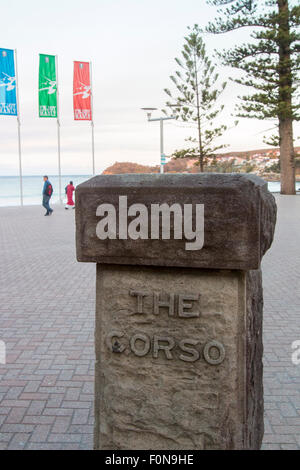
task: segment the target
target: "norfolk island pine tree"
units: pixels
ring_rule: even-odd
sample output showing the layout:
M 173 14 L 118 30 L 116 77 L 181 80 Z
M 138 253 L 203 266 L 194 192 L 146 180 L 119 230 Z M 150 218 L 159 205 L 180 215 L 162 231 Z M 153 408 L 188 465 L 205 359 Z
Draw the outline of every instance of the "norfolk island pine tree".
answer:
M 207 0 L 208 4 L 221 7 L 218 11 L 219 16 L 213 23 L 209 23 L 206 30 L 211 33 L 218 34 L 225 33 L 242 28 L 248 28 L 252 31 L 250 43 L 238 45 L 232 49 L 218 54 L 222 59 L 224 64 L 242 71 L 245 75 L 240 79 L 234 79 L 238 83 L 254 89 L 253 93 L 241 97 L 241 103 L 238 107 L 238 116 L 266 120 L 276 119 L 278 124 L 278 131 L 276 136 L 272 138 L 272 145 L 280 145 L 281 183 L 281 194 L 295 194 L 295 170 L 293 128 L 293 122 L 300 120 L 300 112 L 299 94 L 296 89 L 299 84 L 300 46 L 299 42 L 300 8 L 298 1 L 288 0 L 216 0 Z
M 215 144 L 215 140 L 223 135 L 227 129 L 227 125 L 214 126 L 214 121 L 219 115 L 225 106 L 218 104 L 218 98 L 226 86 L 225 82 L 218 86 L 217 84 L 219 77 L 215 70 L 215 66 L 209 58 L 206 52 L 205 45 L 201 36 L 201 31 L 197 24 L 192 28 L 188 27 L 189 33 L 184 39 L 183 48 L 181 52 L 181 58 L 174 58 L 179 68 L 170 78 L 172 80 L 175 90 L 173 91 L 167 88 L 164 90 L 170 99 L 166 103 L 167 109 L 162 110 L 167 116 L 171 110 L 176 119 L 182 122 L 188 123 L 196 128 L 196 137 L 190 137 L 185 140 L 194 145 L 186 149 L 176 150 L 173 154 L 173 158 L 197 158 L 197 162 L 200 172 L 204 172 L 204 167 L 205 159 L 214 155 L 216 151 L 227 146 L 223 144 L 219 145 Z

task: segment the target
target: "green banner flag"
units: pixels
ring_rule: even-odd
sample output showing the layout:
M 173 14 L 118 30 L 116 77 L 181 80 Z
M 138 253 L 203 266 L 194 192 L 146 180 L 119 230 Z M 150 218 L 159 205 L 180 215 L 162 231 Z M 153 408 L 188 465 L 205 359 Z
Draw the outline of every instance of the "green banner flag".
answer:
M 51 55 L 40 54 L 39 71 L 39 117 L 44 117 L 57 118 L 57 92 L 56 69 L 56 65 L 55 56 Z

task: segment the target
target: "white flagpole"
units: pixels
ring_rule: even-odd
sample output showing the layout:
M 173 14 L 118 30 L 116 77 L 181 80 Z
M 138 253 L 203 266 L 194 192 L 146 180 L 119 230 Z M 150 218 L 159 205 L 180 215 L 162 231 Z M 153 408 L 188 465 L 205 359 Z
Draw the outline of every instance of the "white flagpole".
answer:
M 92 117 L 91 121 L 92 137 L 92 161 L 93 177 L 95 174 L 95 152 L 94 133 L 94 120 L 93 122 L 94 117 L 93 100 L 93 96 L 92 77 L 92 62 L 89 63 L 90 67 L 90 76 L 91 94 L 91 109 Z
M 60 204 L 62 204 L 61 187 L 61 161 L 60 140 L 60 129 L 59 108 L 59 96 L 58 75 L 58 57 L 59 56 L 55 55 L 56 80 L 57 98 L 57 129 L 58 149 L 58 164 L 59 184 L 59 200 Z
M 20 116 L 19 94 L 19 86 L 18 73 L 17 54 L 17 50 L 16 48 L 14 52 L 15 56 L 15 63 L 16 85 L 16 90 L 17 112 L 17 116 L 18 138 L 18 143 L 19 165 L 19 171 L 20 193 L 20 202 L 22 208 L 23 206 L 23 191 L 22 170 L 22 163 L 21 142 L 21 132 L 20 125 L 21 127 Z

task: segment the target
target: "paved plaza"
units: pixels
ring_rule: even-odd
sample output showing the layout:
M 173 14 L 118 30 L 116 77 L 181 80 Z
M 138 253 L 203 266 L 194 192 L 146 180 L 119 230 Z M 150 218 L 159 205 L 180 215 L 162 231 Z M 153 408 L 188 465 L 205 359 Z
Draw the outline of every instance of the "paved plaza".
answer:
M 0 366 L 0 449 L 92 449 L 93 443 L 94 306 L 95 302 L 95 264 L 76 263 L 75 246 L 74 211 L 57 206 L 52 217 L 44 217 L 44 208 L 36 206 L 0 208 L 0 340 L 5 341 L 7 348 L 7 364 Z M 263 259 L 264 293 L 264 348 L 265 426 L 264 449 L 300 449 L 300 366 L 292 363 L 292 342 L 300 338 L 300 196 L 276 196 L 278 207 L 278 220 L 274 243 Z

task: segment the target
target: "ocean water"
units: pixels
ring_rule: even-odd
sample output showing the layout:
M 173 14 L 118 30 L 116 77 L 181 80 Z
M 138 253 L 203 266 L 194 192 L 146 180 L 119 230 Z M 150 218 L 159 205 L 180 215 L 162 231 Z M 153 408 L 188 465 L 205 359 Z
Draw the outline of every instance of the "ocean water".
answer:
M 20 205 L 20 185 L 18 177 L 10 176 L 0 176 L 0 206 L 15 206 Z M 42 176 L 23 176 L 23 205 L 40 205 L 42 201 L 42 191 L 44 182 Z M 63 175 L 61 178 L 61 182 L 63 201 L 66 201 L 64 188 L 71 180 L 75 186 L 91 178 L 91 176 L 85 175 Z M 49 175 L 49 180 L 53 186 L 54 190 L 51 200 L 51 202 L 55 204 L 59 201 L 59 180 L 58 176 L 53 176 Z
M 15 206 L 20 205 L 20 195 L 19 178 L 14 176 L 0 176 L 0 206 Z M 42 176 L 23 176 L 23 201 L 24 205 L 37 205 L 41 204 L 42 196 L 43 180 Z M 75 186 L 89 179 L 92 176 L 86 175 L 62 175 L 62 191 L 65 202 L 64 188 L 71 180 Z M 49 179 L 53 185 L 54 191 L 52 198 L 52 203 L 57 203 L 59 199 L 58 194 L 59 183 L 58 176 L 53 176 L 49 175 Z M 271 192 L 280 192 L 280 182 L 269 182 L 268 187 Z M 300 183 L 298 183 L 297 188 L 300 187 Z

